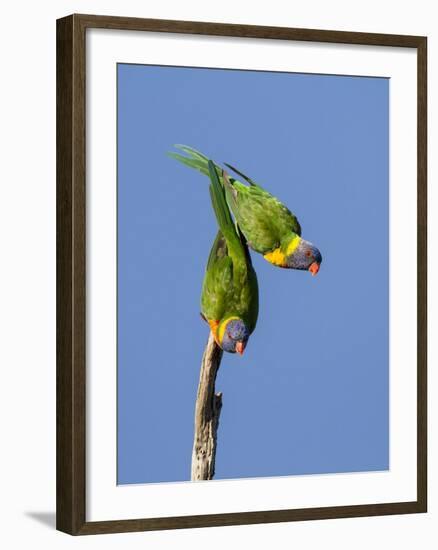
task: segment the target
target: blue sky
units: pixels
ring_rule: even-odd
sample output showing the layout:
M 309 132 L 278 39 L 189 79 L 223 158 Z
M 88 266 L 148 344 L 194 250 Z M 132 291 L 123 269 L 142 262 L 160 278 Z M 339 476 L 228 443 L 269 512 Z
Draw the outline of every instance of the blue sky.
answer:
M 217 390 L 223 392 L 215 479 L 378 470 L 388 469 L 388 144 L 388 113 L 389 83 L 387 79 L 150 66 L 118 64 L 118 480 L 119 484 L 189 480 L 194 410 L 201 357 L 209 331 L 199 314 L 199 299 L 206 261 L 216 230 L 205 177 L 165 156 L 175 142 L 191 145 L 217 161 L 235 165 L 284 202 L 299 217 L 304 237 L 319 246 L 324 259 L 318 275 L 275 268 L 256 254 L 252 254 L 260 285 L 260 317 L 243 357 L 225 354 L 217 379 Z

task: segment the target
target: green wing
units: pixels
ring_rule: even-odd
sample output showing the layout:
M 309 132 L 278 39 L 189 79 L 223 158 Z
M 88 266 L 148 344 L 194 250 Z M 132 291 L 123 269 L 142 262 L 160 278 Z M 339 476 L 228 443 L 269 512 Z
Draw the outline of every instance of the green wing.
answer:
M 219 230 L 212 246 L 208 260 L 203 283 L 201 298 L 201 311 L 206 320 L 213 320 L 220 321 L 226 314 L 228 305 L 233 298 L 232 271 L 232 261 L 228 254 L 228 250 L 225 238 Z
M 224 188 L 228 205 L 235 217 L 237 223 L 249 245 L 256 251 L 263 254 L 278 248 L 286 237 L 290 240 L 291 232 L 301 236 L 301 227 L 295 215 L 282 203 L 275 197 L 265 190 L 253 180 L 229 164 L 227 166 L 248 182 L 249 186 L 225 174 L 218 165 L 214 163 L 220 183 Z M 186 165 L 196 169 L 205 175 L 209 175 L 208 162 L 208 157 L 190 147 L 182 145 L 175 146 L 190 156 L 187 157 L 177 153 L 169 153 L 169 155 Z
M 254 184 L 249 187 L 236 180 L 229 178 L 225 175 L 223 180 L 227 201 L 235 217 L 238 224 L 250 247 L 256 251 L 263 254 L 278 248 L 287 236 L 290 241 L 291 232 L 301 236 L 301 228 L 297 219 L 283 203 L 259 186 Z
M 227 241 L 219 229 L 212 247 L 208 260 L 203 282 L 201 298 L 201 312 L 205 319 L 219 321 L 231 316 L 237 316 L 243 319 L 252 333 L 255 328 L 258 316 L 259 302 L 257 277 L 252 265 L 248 254 L 249 261 L 247 269 L 247 278 L 237 285 L 233 275 L 233 262 L 228 253 Z

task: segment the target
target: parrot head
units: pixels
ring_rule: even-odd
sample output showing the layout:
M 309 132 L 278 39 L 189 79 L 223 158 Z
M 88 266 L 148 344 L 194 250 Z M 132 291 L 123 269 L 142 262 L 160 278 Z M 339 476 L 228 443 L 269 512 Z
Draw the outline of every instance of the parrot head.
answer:
M 317 274 L 322 260 L 321 254 L 317 247 L 308 241 L 300 238 L 299 242 L 295 249 L 286 257 L 286 264 L 288 268 L 300 270 L 307 270 L 311 272 L 313 276 Z
M 232 353 L 238 353 L 242 355 L 248 341 L 250 333 L 248 328 L 242 319 L 238 318 L 233 318 L 225 321 L 223 329 L 223 334 L 220 343 L 221 348 L 225 351 Z

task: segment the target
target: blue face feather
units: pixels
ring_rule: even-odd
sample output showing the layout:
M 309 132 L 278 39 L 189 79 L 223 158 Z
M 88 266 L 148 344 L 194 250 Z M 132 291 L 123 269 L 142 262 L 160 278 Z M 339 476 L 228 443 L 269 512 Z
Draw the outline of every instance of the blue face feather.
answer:
M 232 353 L 243 353 L 243 351 L 249 338 L 250 334 L 248 329 L 244 322 L 240 319 L 232 319 L 227 324 L 225 328 L 221 343 L 222 350 Z
M 301 239 L 297 247 L 293 252 L 293 253 L 286 257 L 287 267 L 299 270 L 309 270 L 310 266 L 315 263 L 319 267 L 322 261 L 322 257 L 318 248 L 308 241 Z

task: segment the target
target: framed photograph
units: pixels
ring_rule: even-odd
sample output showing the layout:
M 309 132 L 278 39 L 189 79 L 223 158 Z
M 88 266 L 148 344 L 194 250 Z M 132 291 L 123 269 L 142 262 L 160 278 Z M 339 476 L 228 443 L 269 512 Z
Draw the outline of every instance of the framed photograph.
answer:
M 75 535 L 427 512 L 426 381 L 426 270 L 427 62 L 426 37 L 84 15 L 72 15 L 57 21 L 57 529 Z

